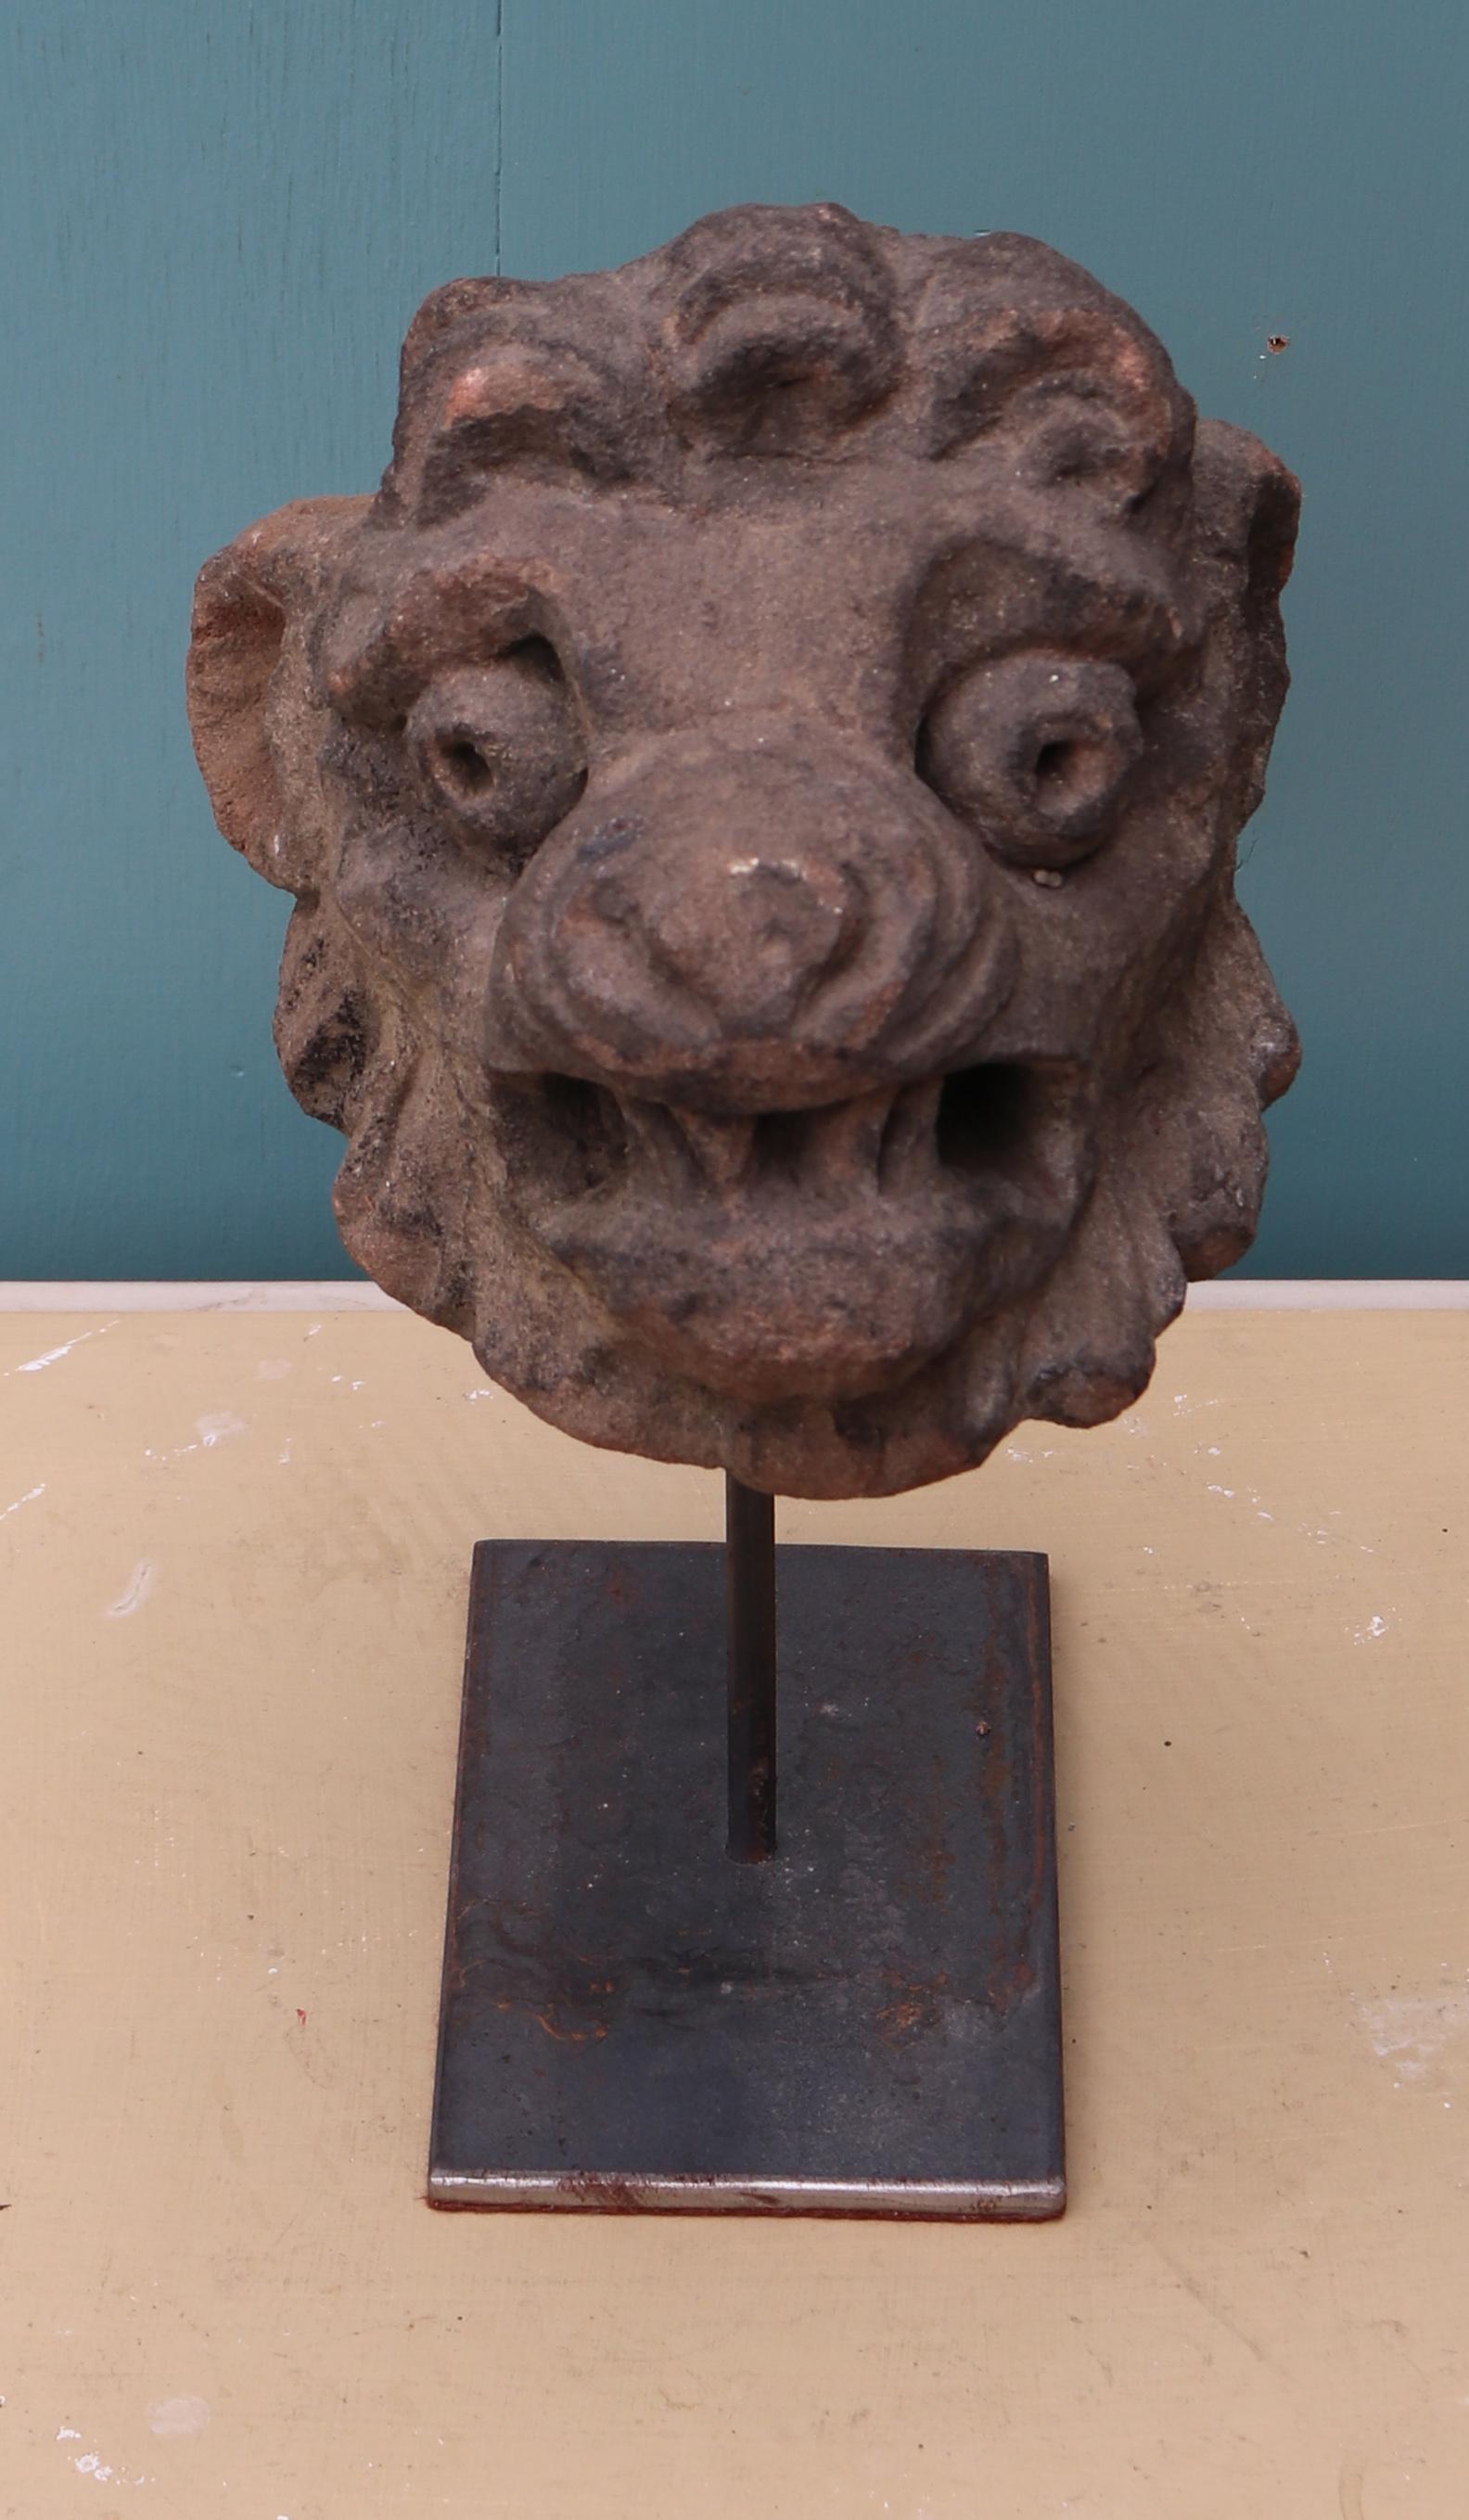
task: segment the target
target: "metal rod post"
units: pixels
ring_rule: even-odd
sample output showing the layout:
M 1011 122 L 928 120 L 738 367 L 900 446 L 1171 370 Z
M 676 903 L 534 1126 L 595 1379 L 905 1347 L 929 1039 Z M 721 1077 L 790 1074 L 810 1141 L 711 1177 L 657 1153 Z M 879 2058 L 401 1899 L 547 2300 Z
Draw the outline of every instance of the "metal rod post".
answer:
M 774 1499 L 726 1476 L 728 1646 L 729 1854 L 741 1862 L 763 1862 L 775 1854 L 777 1842 L 777 1653 Z

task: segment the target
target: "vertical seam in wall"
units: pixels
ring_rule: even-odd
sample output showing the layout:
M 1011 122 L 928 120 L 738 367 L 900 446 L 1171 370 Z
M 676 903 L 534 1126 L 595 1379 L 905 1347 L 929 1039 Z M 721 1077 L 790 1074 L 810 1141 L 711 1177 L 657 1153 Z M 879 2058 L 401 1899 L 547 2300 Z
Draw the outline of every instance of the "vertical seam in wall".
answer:
M 496 277 L 502 273 L 502 200 L 504 154 L 504 92 L 505 70 L 504 48 L 504 20 L 505 0 L 496 0 L 495 30 L 496 95 L 495 151 L 493 188 L 493 266 Z

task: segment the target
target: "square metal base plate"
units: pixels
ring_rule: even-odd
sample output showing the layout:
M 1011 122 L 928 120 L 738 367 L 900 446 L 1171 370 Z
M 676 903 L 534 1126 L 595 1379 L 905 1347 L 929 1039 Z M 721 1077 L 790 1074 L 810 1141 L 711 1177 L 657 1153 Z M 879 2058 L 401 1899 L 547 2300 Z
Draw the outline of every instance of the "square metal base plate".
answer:
M 1046 1558 L 1036 1554 L 781 1546 L 777 1555 L 780 1691 L 779 1854 L 756 1866 L 725 1853 L 725 1553 L 718 1545 L 482 1542 L 474 1560 L 428 2198 L 440 2206 L 1048 2218 L 1065 2204 Z

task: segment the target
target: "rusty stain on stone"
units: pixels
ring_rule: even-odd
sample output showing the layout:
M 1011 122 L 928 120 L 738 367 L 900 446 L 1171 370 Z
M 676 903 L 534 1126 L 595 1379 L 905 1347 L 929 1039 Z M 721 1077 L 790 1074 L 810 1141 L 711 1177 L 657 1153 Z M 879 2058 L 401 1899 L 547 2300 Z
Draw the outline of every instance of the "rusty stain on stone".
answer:
M 276 1038 L 297 1099 L 348 1138 L 334 1203 L 347 1249 L 392 1295 L 470 1339 L 484 1370 L 551 1421 L 596 1443 L 731 1470 L 751 1486 L 816 1497 L 897 1491 L 974 1464 L 1022 1418 L 1091 1425 L 1135 1399 L 1187 1284 L 1237 1260 L 1253 1237 L 1267 1161 L 1260 1110 L 1293 1076 L 1297 1042 L 1233 895 L 1235 834 L 1256 804 L 1286 679 L 1277 605 L 1295 534 L 1297 485 L 1256 438 L 1196 414 L 1146 326 L 1076 265 L 1030 239 L 904 237 L 828 206 L 727 210 L 624 269 L 543 284 L 458 280 L 429 297 L 407 336 L 392 461 L 376 496 L 302 501 L 245 532 L 200 574 L 189 680 L 198 753 L 225 834 L 295 901 L 282 976 Z

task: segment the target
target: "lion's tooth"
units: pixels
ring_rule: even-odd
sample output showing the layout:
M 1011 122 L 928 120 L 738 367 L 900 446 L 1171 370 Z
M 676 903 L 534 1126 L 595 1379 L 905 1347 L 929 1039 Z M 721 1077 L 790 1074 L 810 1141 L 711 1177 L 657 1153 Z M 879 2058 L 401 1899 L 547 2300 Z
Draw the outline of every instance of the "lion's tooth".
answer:
M 908 1087 L 896 1099 L 881 1147 L 880 1173 L 882 1188 L 898 1192 L 911 1191 L 930 1179 L 937 1165 L 936 1125 L 944 1079 L 935 1077 Z
M 684 1136 L 705 1179 L 716 1188 L 725 1191 L 737 1185 L 748 1170 L 754 1143 L 755 1121 L 753 1115 L 715 1117 L 681 1106 L 672 1106 L 671 1116 Z
M 620 1094 L 616 1098 L 628 1127 L 631 1138 L 667 1192 L 686 1192 L 694 1169 L 690 1143 L 671 1110 L 665 1105 Z
M 809 1145 L 817 1172 L 824 1184 L 835 1185 L 858 1180 L 865 1183 L 876 1180 L 879 1153 L 894 1100 L 891 1090 L 877 1090 L 811 1114 Z

